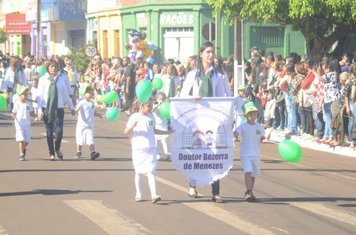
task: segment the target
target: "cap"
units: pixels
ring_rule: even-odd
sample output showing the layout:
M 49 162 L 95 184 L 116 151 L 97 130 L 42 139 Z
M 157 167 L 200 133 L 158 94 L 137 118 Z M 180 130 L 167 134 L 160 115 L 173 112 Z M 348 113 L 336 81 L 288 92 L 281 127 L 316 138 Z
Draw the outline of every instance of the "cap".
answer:
M 342 72 L 339 76 L 340 80 L 343 80 L 344 81 L 348 79 L 349 77 L 349 73 L 347 72 Z
M 24 93 L 24 92 L 29 90 L 29 87 L 27 86 L 22 85 L 18 87 L 17 90 L 17 94 L 20 95 Z
M 241 84 L 238 88 L 238 91 L 242 90 L 246 90 L 246 87 L 242 85 Z
M 260 49 L 256 46 L 253 46 L 250 50 L 250 51 L 255 50 L 259 51 L 258 50 Z
M 254 103 L 250 101 L 251 102 L 248 102 L 243 105 L 242 106 L 242 110 L 244 113 L 244 115 L 246 115 L 251 112 L 258 111 L 258 110 Z

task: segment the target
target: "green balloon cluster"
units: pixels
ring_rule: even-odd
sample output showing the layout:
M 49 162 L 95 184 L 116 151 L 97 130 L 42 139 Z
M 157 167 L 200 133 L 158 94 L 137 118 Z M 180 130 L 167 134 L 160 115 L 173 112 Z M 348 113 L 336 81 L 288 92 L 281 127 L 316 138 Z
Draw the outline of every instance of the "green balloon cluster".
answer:
M 154 89 L 159 90 L 163 87 L 163 82 L 161 78 L 159 77 L 154 77 L 154 79 L 152 81 L 152 85 Z
M 2 95 L 0 95 L 0 110 L 6 110 L 7 106 L 7 102 L 4 96 Z
M 107 93 L 106 93 L 103 98 L 103 102 L 106 104 L 111 104 L 116 101 L 117 101 L 118 97 L 118 95 L 116 91 L 112 91 Z
M 108 108 L 106 112 L 106 118 L 110 121 L 114 121 L 118 120 L 118 119 L 120 115 L 119 110 L 115 107 L 110 107 L 112 108 Z
M 136 95 L 137 96 L 139 101 L 143 104 L 147 103 L 147 102 L 150 98 L 152 94 L 152 84 L 149 80 L 145 79 L 143 80 L 142 80 L 137 84 L 135 89 Z
M 44 66 L 40 66 L 40 68 L 39 66 L 37 71 L 40 76 L 44 76 L 46 73 L 46 68 Z
M 295 163 L 297 163 L 301 161 L 303 154 L 302 150 L 300 146 L 300 145 L 293 141 L 289 140 L 282 140 L 278 145 L 278 149 L 279 153 L 284 160 L 288 162 Z
M 161 103 L 158 109 L 160 114 L 162 118 L 166 120 L 170 118 L 170 103 L 168 102 L 164 102 L 162 103 Z

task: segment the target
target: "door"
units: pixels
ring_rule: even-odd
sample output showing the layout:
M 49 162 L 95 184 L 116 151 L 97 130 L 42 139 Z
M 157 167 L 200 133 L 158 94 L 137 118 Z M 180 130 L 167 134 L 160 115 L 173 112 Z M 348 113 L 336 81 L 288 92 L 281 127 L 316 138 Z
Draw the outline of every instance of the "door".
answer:
M 194 51 L 194 35 L 193 28 L 166 28 L 163 35 L 164 39 L 163 49 L 164 57 L 164 61 L 166 61 L 170 58 L 181 61 L 183 63 L 187 62 L 188 57 L 198 53 Z

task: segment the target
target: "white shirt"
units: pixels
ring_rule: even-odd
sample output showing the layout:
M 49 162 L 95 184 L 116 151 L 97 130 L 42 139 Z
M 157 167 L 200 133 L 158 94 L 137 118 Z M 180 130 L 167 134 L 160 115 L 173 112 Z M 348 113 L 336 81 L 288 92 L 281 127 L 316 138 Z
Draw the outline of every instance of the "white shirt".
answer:
M 235 114 L 236 114 L 242 117 L 244 116 L 242 108 L 243 104 L 245 103 L 247 99 L 244 97 L 238 96 L 236 97 L 235 98 L 235 104 L 234 102 Z
M 77 108 L 79 108 L 78 115 L 77 125 L 80 126 L 91 128 L 94 128 L 94 102 L 88 101 L 85 99 L 83 99 L 79 101 L 77 105 Z
M 67 77 L 65 76 L 61 76 L 57 77 L 56 85 L 57 87 L 58 97 L 58 101 L 57 108 L 63 108 L 65 104 L 66 103 L 69 107 L 70 110 L 74 110 L 73 104 L 68 92 L 68 88 L 66 84 L 66 81 Z M 39 111 L 40 112 L 42 112 L 41 108 L 46 108 L 47 104 L 48 96 L 48 92 L 50 84 L 51 83 L 48 78 L 50 75 L 47 73 L 39 79 L 38 89 L 39 93 L 38 103 Z
M 188 73 L 183 85 L 180 95 L 180 97 L 187 97 L 191 96 L 190 93 L 191 89 L 192 91 L 192 96 L 199 96 L 200 87 L 202 83 L 198 75 L 196 78 L 197 69 L 194 69 Z M 213 90 L 213 97 L 221 97 L 230 96 L 226 93 L 225 86 L 225 79 L 219 79 L 219 77 L 217 71 L 214 71 L 213 75 L 211 78 L 211 82 Z M 214 69 L 212 65 L 209 70 Z
M 33 107 L 36 108 L 38 107 L 39 91 L 37 86 L 37 89 L 36 87 L 32 87 L 30 91 L 31 95 L 31 99 L 33 102 Z
M 5 80 L 7 87 L 12 88 L 13 88 L 15 80 L 15 73 L 12 68 L 8 68 L 6 71 L 5 76 Z M 27 85 L 27 80 L 25 74 L 23 70 L 18 70 L 18 82 L 23 85 Z
M 167 75 L 163 75 L 165 76 L 162 76 L 163 86 L 164 87 L 160 90 L 168 97 L 171 84 L 171 83 L 173 79 L 174 84 L 174 88 L 175 88 L 173 96 L 175 96 L 177 86 L 180 85 L 180 78 L 177 76 L 173 76 L 175 77 L 171 78 Z
M 133 123 L 137 122 L 137 124 L 134 129 L 133 127 L 131 138 L 132 149 L 143 149 L 154 148 L 156 147 L 156 143 L 154 129 L 156 123 L 154 117 L 152 113 L 146 114 L 148 115 L 143 115 L 139 113 L 135 113 L 130 116 L 130 117 L 126 125 L 128 127 L 132 127 Z
M 153 113 L 154 115 L 154 119 L 155 117 L 156 124 L 155 128 L 158 130 L 164 131 L 168 131 L 168 119 L 163 119 L 160 114 L 158 109 Z
M 28 101 L 24 103 L 19 100 L 21 99 L 17 99 L 15 103 L 14 101 L 14 106 L 12 112 L 12 113 L 16 113 L 16 116 L 14 120 L 16 128 L 17 127 L 21 127 L 26 128 L 30 126 L 31 124 L 31 118 L 30 114 L 33 110 L 31 105 Z
M 248 124 L 247 122 L 242 124 L 236 130 L 242 138 L 240 148 L 240 158 L 242 159 L 246 158 L 253 159 L 259 159 L 260 157 L 260 147 L 261 139 L 265 134 L 264 128 L 263 128 L 261 124 L 257 123 L 253 124 L 254 125 Z

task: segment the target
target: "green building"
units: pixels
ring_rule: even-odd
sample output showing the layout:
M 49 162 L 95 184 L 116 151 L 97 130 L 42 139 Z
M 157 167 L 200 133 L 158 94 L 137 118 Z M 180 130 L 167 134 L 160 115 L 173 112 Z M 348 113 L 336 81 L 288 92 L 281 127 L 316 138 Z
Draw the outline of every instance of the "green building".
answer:
M 217 17 L 212 17 L 212 8 L 203 0 L 126 0 L 121 2 L 120 11 L 122 27 L 121 30 L 122 46 L 129 44 L 128 30 L 133 29 L 146 32 L 147 36 L 147 40 L 157 45 L 159 49 L 155 52 L 155 56 L 160 62 L 164 62 L 170 58 L 184 62 L 189 56 L 197 54 L 200 46 L 207 41 L 212 41 L 216 46 L 218 55 L 225 58 L 233 55 L 234 45 L 234 27 L 226 22 L 225 17 L 222 13 Z M 266 52 L 272 51 L 285 57 L 291 52 L 296 52 L 301 55 L 306 54 L 306 50 L 305 41 L 303 35 L 299 32 L 292 31 L 291 26 L 282 26 L 275 24 L 257 24 L 252 22 L 244 21 L 243 26 L 243 36 L 242 49 L 243 57 L 247 59 L 250 57 L 249 49 L 254 45 Z M 130 50 L 123 47 L 123 55 L 127 55 Z

